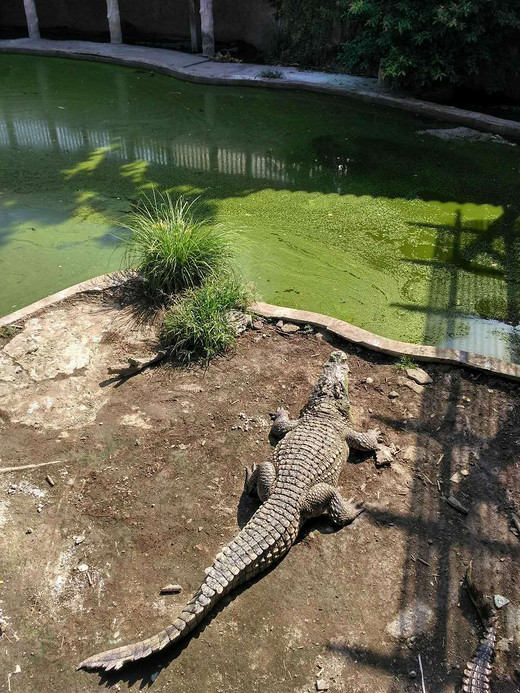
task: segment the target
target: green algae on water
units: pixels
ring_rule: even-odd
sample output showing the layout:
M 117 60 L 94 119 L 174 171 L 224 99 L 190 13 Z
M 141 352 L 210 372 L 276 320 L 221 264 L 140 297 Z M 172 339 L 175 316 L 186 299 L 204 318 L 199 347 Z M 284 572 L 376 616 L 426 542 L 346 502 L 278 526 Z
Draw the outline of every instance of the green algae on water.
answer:
M 0 266 L 2 282 L 0 313 L 4 314 L 80 280 L 119 268 L 123 257 L 117 243 L 123 218 L 142 194 L 153 189 L 201 196 L 206 214 L 236 232 L 240 268 L 245 278 L 254 282 L 265 301 L 329 314 L 394 339 L 455 346 L 508 358 L 519 358 L 513 329 L 520 321 L 519 148 L 483 143 L 444 141 L 416 133 L 440 125 L 403 113 L 327 95 L 194 85 L 142 70 L 53 58 L 1 55 L 0 60 Z

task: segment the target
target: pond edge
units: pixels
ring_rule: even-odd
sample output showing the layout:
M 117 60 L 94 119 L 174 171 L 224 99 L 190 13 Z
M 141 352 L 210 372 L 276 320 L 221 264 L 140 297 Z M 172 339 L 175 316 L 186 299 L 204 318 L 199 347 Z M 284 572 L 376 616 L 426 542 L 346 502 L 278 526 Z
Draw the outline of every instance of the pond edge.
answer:
M 492 357 L 465 351 L 398 341 L 377 335 L 339 319 L 317 313 L 259 302 L 255 302 L 249 307 L 252 312 L 263 318 L 283 320 L 297 324 L 309 325 L 316 329 L 325 331 L 349 342 L 376 352 L 398 357 L 405 355 L 422 362 L 430 362 L 456 366 L 462 366 L 520 382 L 520 364 L 515 364 Z M 99 276 L 76 284 L 44 298 L 5 316 L 0 319 L 0 328 L 28 319 L 44 309 L 55 305 L 67 299 L 80 294 L 100 293 L 107 289 L 123 285 L 128 279 L 128 275 L 120 273 L 113 273 Z

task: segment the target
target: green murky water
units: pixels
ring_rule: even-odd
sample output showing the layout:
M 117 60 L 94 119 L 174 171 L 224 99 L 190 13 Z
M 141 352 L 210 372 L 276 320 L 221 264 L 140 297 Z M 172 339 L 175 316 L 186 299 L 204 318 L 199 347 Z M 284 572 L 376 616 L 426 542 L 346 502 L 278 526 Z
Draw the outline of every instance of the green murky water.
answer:
M 75 282 L 120 267 L 121 257 L 116 241 L 120 219 L 144 190 L 153 188 L 202 194 L 208 213 L 237 232 L 238 255 L 243 275 L 254 282 L 265 301 L 330 314 L 392 338 L 458 347 L 518 360 L 516 325 L 520 322 L 520 148 L 486 143 L 446 142 L 416 132 L 435 124 L 409 115 L 325 95 L 192 85 L 141 70 L 59 59 L 0 55 L 0 314 L 5 314 Z

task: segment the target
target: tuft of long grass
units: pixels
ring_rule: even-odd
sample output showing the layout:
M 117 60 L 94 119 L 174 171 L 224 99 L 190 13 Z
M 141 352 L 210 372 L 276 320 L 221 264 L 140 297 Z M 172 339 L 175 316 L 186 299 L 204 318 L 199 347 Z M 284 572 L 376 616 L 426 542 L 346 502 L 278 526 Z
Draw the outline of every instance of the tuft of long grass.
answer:
M 197 200 L 189 201 L 183 197 L 174 200 L 168 195 L 156 194 L 151 198 L 145 198 L 125 220 L 124 225 L 130 232 L 123 240 L 126 264 L 137 270 L 142 278 L 145 291 L 149 298 L 160 303 L 167 303 L 173 295 L 202 284 L 207 278 L 221 273 L 228 264 L 232 254 L 229 236 L 220 225 L 213 225 L 206 219 L 197 216 Z
M 162 340 L 164 345 L 171 353 L 174 358 L 186 362 L 196 359 L 201 359 L 207 362 L 213 357 L 234 347 L 236 343 L 236 332 L 229 314 L 232 310 L 245 310 L 250 302 L 251 294 L 249 289 L 232 277 L 213 277 L 197 288 L 189 289 L 174 299 L 173 304 L 165 314 L 162 331 Z

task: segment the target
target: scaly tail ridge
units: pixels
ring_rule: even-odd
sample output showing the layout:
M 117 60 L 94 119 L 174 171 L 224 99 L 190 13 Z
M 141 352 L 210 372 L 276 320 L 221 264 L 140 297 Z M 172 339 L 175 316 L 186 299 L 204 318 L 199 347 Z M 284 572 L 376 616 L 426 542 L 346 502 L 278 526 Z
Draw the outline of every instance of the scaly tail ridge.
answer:
M 78 669 L 87 669 L 118 670 L 125 664 L 143 659 L 182 639 L 198 625 L 222 596 L 242 582 L 249 579 L 266 568 L 288 551 L 296 535 L 299 515 L 294 514 L 294 520 L 289 521 L 287 508 L 277 508 L 277 503 L 268 500 L 259 509 L 234 540 L 222 548 L 211 567 L 206 570 L 206 578 L 197 592 L 173 623 L 157 634 L 140 642 L 106 651 L 88 658 L 79 665 Z

